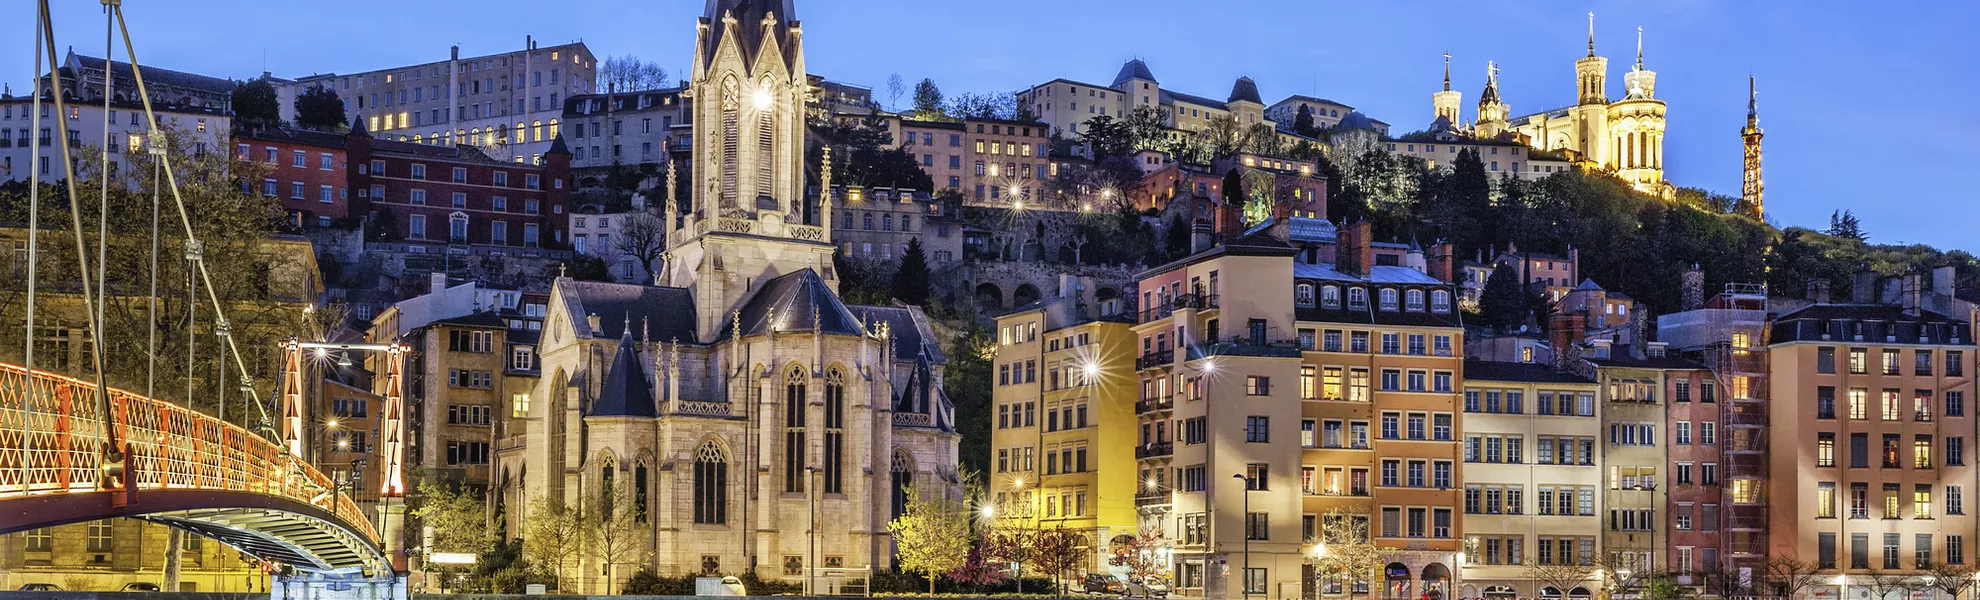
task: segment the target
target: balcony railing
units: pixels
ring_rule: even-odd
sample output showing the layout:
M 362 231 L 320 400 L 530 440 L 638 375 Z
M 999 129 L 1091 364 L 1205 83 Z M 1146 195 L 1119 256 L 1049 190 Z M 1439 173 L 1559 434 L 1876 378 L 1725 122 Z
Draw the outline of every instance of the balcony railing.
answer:
M 1173 495 L 1168 487 L 1159 487 L 1152 490 L 1144 488 L 1137 493 L 1135 500 L 1137 507 L 1163 506 L 1171 504 Z
M 1170 364 L 1174 361 L 1174 350 L 1162 350 L 1149 353 L 1137 358 L 1136 363 L 1137 370 L 1153 368 Z
M 693 401 L 678 400 L 674 404 L 674 413 L 688 415 L 722 417 L 727 417 L 731 415 L 731 405 L 727 402 Z
M 893 417 L 894 425 L 905 427 L 932 427 L 933 423 L 932 416 L 924 413 L 900 413 L 896 412 Z
M 1136 404 L 1136 410 L 1137 414 L 1144 414 L 1152 412 L 1169 410 L 1173 408 L 1174 402 L 1173 396 L 1164 398 L 1150 399 L 1138 401 Z
M 1136 447 L 1135 453 L 1137 459 L 1142 459 L 1164 457 L 1172 455 L 1172 446 L 1173 442 L 1153 442 Z

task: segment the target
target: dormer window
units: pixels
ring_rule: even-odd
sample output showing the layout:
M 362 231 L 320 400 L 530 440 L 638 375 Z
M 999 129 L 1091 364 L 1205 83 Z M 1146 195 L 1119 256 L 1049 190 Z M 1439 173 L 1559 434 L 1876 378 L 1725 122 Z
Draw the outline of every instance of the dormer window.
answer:
M 1443 290 L 1436 290 L 1431 293 L 1431 311 L 1438 313 L 1448 313 L 1450 310 L 1450 293 Z
M 1382 288 L 1380 291 L 1380 309 L 1386 311 L 1394 311 L 1398 309 L 1398 295 L 1397 290 L 1390 288 Z
M 1320 300 L 1323 307 L 1330 309 L 1338 309 L 1340 306 L 1340 288 L 1337 286 L 1330 285 L 1322 287 Z
M 1367 289 L 1360 287 L 1352 287 L 1348 289 L 1348 305 L 1350 309 L 1359 310 L 1365 310 L 1368 306 Z
M 1306 283 L 1301 283 L 1296 285 L 1295 290 L 1295 297 L 1296 305 L 1302 307 L 1311 307 L 1314 303 L 1314 285 Z
M 1406 306 L 1407 310 L 1414 312 L 1420 312 L 1424 310 L 1424 291 L 1412 289 L 1407 291 L 1405 295 Z

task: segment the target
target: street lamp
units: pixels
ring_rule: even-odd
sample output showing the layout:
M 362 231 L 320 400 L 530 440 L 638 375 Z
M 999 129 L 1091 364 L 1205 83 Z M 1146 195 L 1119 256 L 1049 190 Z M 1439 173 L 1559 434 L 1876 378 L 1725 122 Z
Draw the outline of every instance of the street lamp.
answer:
M 1243 521 L 1244 525 L 1243 550 L 1244 555 L 1240 577 L 1241 597 L 1247 599 L 1249 594 L 1248 581 L 1249 549 L 1249 541 L 1251 537 L 1248 503 L 1251 480 L 1246 474 L 1233 474 L 1233 478 L 1243 481 Z

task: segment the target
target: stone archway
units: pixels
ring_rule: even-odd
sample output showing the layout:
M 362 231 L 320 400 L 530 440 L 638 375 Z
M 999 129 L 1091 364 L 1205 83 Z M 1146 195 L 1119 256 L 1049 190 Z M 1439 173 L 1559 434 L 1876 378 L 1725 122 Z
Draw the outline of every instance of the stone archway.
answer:
M 1039 300 L 1042 296 L 1038 287 L 1029 283 L 1025 283 L 1019 285 L 1012 294 L 1011 303 L 1013 307 L 1023 306 Z
M 981 309 L 990 310 L 995 310 L 1003 308 L 1003 294 L 1001 288 L 991 283 L 981 283 L 975 287 L 975 296 L 977 303 Z

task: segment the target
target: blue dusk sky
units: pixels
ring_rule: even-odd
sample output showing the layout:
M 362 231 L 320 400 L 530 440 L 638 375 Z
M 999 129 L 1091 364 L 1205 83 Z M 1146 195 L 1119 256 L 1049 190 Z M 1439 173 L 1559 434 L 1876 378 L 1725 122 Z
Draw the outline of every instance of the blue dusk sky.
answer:
M 1292 94 L 1316 95 L 1352 105 L 1402 132 L 1421 129 L 1432 119 L 1430 95 L 1440 87 L 1443 52 L 1453 54 L 1453 78 L 1471 120 L 1489 59 L 1500 64 L 1503 95 L 1516 115 L 1565 106 L 1575 101 L 1573 61 L 1586 53 L 1587 12 L 1595 11 L 1597 52 L 1610 59 L 1609 94 L 1621 96 L 1621 76 L 1634 60 L 1637 26 L 1644 27 L 1645 67 L 1658 72 L 1657 95 L 1670 104 L 1665 161 L 1672 182 L 1737 196 L 1741 182 L 1740 128 L 1745 118 L 1747 75 L 1759 77 L 1769 220 L 1781 226 L 1825 227 L 1831 210 L 1854 209 L 1874 241 L 1980 249 L 1964 232 L 1980 217 L 1973 173 L 1980 172 L 1980 53 L 1972 41 L 1980 24 L 1980 2 L 1876 4 L 1788 0 L 1541 1 L 1482 5 L 1475 2 L 1284 0 L 1004 0 L 970 3 L 936 0 L 797 0 L 811 73 L 871 88 L 884 105 L 889 75 L 934 79 L 946 93 L 1013 91 L 1057 77 L 1108 84 L 1124 60 L 1142 57 L 1165 88 L 1222 99 L 1238 76 L 1254 77 L 1268 103 Z M 354 72 L 444 59 L 453 43 L 469 56 L 521 49 L 526 34 L 548 44 L 583 40 L 597 56 L 635 54 L 683 75 L 690 63 L 695 24 L 704 0 L 298 2 L 286 0 L 126 0 L 128 17 L 145 63 L 221 77 Z M 0 8 L 1 79 L 21 90 L 31 79 L 31 1 Z M 101 55 L 104 23 L 98 2 L 55 0 L 58 46 Z

